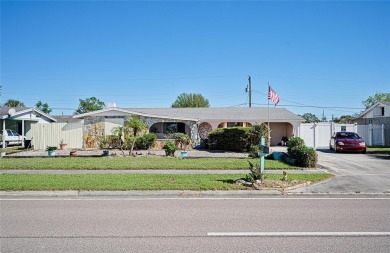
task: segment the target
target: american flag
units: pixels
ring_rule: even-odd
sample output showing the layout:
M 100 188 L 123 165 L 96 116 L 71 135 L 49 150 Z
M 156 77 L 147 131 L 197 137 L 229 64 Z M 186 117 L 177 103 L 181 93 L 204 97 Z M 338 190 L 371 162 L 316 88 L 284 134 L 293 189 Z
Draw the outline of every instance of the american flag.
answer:
M 268 97 L 268 99 L 273 101 L 275 103 L 275 107 L 279 102 L 279 98 L 276 92 L 269 86 Z

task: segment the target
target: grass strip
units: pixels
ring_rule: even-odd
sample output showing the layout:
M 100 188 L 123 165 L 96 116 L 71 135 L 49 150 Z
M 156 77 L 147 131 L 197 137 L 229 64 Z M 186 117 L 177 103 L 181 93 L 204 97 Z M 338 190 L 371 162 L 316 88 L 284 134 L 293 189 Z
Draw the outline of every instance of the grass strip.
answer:
M 245 177 L 245 174 L 224 174 L 220 175 L 212 174 L 172 175 L 174 174 L 75 174 L 71 175 L 45 174 L 6 174 L 0 174 L 0 190 L 5 191 L 19 191 L 32 190 L 36 191 L 51 190 L 91 190 L 113 191 L 136 190 L 245 190 L 252 189 L 247 187 L 236 185 L 235 181 Z M 298 180 L 302 182 L 308 182 L 306 181 L 317 182 L 333 176 L 330 174 L 289 174 L 289 180 Z M 280 180 L 283 175 L 267 174 L 266 179 Z
M 168 169 L 181 170 L 189 170 L 193 169 L 202 170 L 247 170 L 249 166 L 247 161 L 260 161 L 257 159 L 245 159 L 223 158 L 209 158 L 185 159 L 166 157 L 55 157 L 53 158 L 12 158 L 0 159 L 0 169 L 25 169 L 48 170 L 99 170 L 103 169 L 122 170 L 138 170 L 143 169 L 164 170 Z M 298 167 L 289 165 L 279 161 L 271 160 L 265 160 L 265 169 L 302 169 Z

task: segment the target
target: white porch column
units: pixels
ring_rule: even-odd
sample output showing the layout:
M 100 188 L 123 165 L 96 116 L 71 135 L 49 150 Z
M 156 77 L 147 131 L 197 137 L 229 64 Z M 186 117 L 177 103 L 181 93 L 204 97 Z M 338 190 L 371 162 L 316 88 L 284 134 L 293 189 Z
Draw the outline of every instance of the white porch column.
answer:
M 4 137 L 5 135 L 5 119 L 1 120 L 3 121 L 2 128 L 2 133 Z M 5 138 L 3 138 L 2 142 L 2 146 L 4 149 L 5 145 Z
M 25 120 L 22 120 L 22 147 L 25 147 L 25 137 L 24 139 L 25 135 Z

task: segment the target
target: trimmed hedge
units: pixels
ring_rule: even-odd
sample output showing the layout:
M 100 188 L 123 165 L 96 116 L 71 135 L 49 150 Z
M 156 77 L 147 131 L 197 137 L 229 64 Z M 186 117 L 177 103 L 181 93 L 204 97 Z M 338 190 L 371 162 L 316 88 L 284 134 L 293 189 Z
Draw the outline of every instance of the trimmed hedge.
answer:
M 318 156 L 316 152 L 313 148 L 308 147 L 304 145 L 300 145 L 292 148 L 291 149 L 289 154 L 295 159 L 296 159 L 296 164 L 299 166 L 309 168 L 316 168 L 318 163 Z
M 291 149 L 295 147 L 302 146 L 306 145 L 305 144 L 303 139 L 299 137 L 293 137 L 289 139 L 286 144 L 288 153 L 291 155 Z
M 214 130 L 209 133 L 208 138 L 209 149 L 214 150 L 223 150 L 240 152 L 244 152 L 248 150 L 249 146 L 248 136 L 251 128 L 238 127 L 234 127 L 232 128 L 219 128 Z
M 148 149 L 153 146 L 156 145 L 157 139 L 157 138 L 156 134 L 151 133 L 140 137 L 137 137 L 135 143 L 135 148 L 138 150 L 144 150 Z

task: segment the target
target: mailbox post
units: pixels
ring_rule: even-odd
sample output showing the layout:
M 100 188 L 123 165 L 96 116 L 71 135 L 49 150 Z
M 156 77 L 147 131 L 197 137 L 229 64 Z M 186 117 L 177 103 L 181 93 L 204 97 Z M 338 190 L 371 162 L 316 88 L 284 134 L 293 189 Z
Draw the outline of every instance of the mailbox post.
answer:
M 264 156 L 268 155 L 269 153 L 269 147 L 265 145 L 265 138 L 263 137 L 261 137 L 259 152 L 260 160 L 260 168 L 261 180 L 264 180 Z

